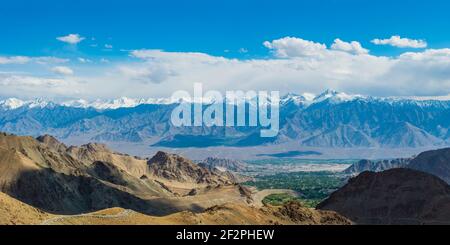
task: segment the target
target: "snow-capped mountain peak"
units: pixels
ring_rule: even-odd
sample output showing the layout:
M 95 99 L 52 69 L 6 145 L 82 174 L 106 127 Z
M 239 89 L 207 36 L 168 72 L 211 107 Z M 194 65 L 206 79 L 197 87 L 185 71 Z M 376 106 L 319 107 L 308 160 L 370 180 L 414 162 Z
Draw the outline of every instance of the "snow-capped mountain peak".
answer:
M 317 96 L 313 99 L 313 103 L 318 103 L 323 101 L 328 100 L 331 102 L 338 102 L 351 101 L 358 98 L 363 98 L 363 96 L 361 95 L 355 94 L 357 95 L 351 95 L 346 93 L 340 92 L 333 90 L 327 90 Z
M 83 99 L 79 99 L 77 100 L 72 100 L 61 103 L 61 105 L 68 107 L 85 108 L 89 107 L 89 102 Z
M 153 99 L 155 98 L 147 99 L 134 99 L 126 97 L 121 97 L 121 98 L 110 100 L 102 100 L 98 99 L 94 101 L 90 102 L 83 99 L 67 101 L 60 104 L 67 107 L 88 108 L 93 108 L 101 110 L 109 109 L 128 108 L 135 107 L 142 104 L 167 104 L 170 102 L 164 98 Z
M 40 98 L 33 100 L 25 101 L 15 98 L 7 98 L 9 99 L 1 100 L 0 103 L 0 108 L 7 110 L 12 110 L 20 108 L 26 106 L 29 108 L 42 108 L 55 104 L 47 101 L 41 98 Z
M 29 101 L 27 101 L 24 105 L 28 106 L 30 108 L 44 108 L 50 105 L 54 105 L 54 103 L 52 102 L 50 102 L 42 98 L 37 98 L 37 99 Z
M 302 95 L 297 94 L 293 93 L 289 93 L 282 97 L 281 96 L 280 103 L 282 105 L 284 105 L 291 102 L 297 105 L 299 105 L 305 103 L 307 100 L 307 98 L 306 98 Z
M 8 99 L 0 101 L 0 107 L 4 109 L 16 109 L 22 107 L 25 103 L 25 102 L 19 99 L 15 98 L 8 98 Z
M 100 100 L 93 102 L 90 106 L 95 108 L 98 109 L 110 109 L 125 108 L 134 107 L 145 101 L 142 100 L 138 100 L 125 97 L 122 97 L 118 99 L 104 101 Z

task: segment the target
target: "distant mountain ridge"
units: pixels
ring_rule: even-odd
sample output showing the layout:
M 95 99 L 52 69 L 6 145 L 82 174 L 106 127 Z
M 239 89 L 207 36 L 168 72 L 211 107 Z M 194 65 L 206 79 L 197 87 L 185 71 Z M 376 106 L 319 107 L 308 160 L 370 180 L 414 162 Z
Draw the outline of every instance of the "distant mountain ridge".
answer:
M 390 169 L 395 168 L 405 168 L 409 164 L 412 159 L 413 158 L 401 158 L 397 159 L 375 160 L 369 160 L 365 159 L 361 160 L 356 163 L 353 164 L 348 168 L 343 171 L 346 174 L 356 175 L 358 174 L 366 171 L 379 172 Z
M 409 168 L 429 173 L 439 177 L 440 178 L 450 184 L 450 148 L 444 148 L 446 149 L 441 149 L 423 152 L 413 159 L 410 162 L 407 166 Z
M 216 168 L 225 171 L 242 172 L 246 170 L 247 168 L 246 163 L 237 160 L 218 158 L 213 157 L 209 157 L 199 162 L 199 166 L 201 166 L 205 168 L 212 169 Z
M 364 147 L 362 148 L 385 147 L 393 148 L 441 146 L 450 145 L 450 101 L 436 100 L 419 100 L 395 98 L 380 98 L 368 96 L 352 95 L 328 90 L 318 96 L 290 94 L 280 98 L 280 131 L 276 138 L 259 138 L 260 127 L 174 127 L 170 121 L 171 112 L 179 103 L 165 99 L 135 99 L 122 98 L 117 100 L 88 102 L 82 101 L 55 103 L 43 100 L 25 101 L 10 99 L 0 101 L 0 130 L 16 134 L 37 136 L 45 134 L 50 134 L 69 142 L 73 139 L 82 139 L 86 142 L 115 142 L 134 143 L 151 142 L 155 146 L 183 148 L 184 147 L 232 146 L 255 146 L 269 144 L 289 143 L 301 146 L 345 148 Z
M 379 172 L 391 169 L 400 168 L 408 168 L 428 173 L 438 177 L 450 184 L 450 148 L 441 148 L 443 149 L 432 150 L 423 152 L 411 158 L 404 158 L 380 160 L 361 160 L 344 170 L 343 173 L 352 175 L 356 175 L 365 171 Z

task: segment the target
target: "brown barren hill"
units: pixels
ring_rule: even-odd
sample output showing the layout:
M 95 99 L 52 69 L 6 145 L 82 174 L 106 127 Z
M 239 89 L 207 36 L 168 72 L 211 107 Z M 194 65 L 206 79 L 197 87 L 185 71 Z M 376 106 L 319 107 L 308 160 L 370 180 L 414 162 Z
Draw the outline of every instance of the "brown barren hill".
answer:
M 354 178 L 350 179 L 347 184 L 335 192 L 327 199 L 318 205 L 317 208 L 323 210 L 332 210 L 349 218 L 353 221 L 359 224 L 450 224 L 450 188 L 448 184 L 442 180 L 430 174 L 410 169 L 404 169 L 398 168 L 377 173 L 371 172 L 364 172 Z
M 5 203 L 0 208 L 4 223 L 13 224 L 19 223 L 28 224 L 42 223 L 47 224 L 348 224 L 349 221 L 333 212 L 311 210 L 293 202 L 282 207 L 254 207 L 251 190 L 236 183 L 227 176 L 200 166 L 181 156 L 160 151 L 148 161 L 109 150 L 106 146 L 99 144 L 87 144 L 79 147 L 73 146 L 68 147 L 51 136 L 44 136 L 37 138 L 17 136 L 1 133 L 0 138 L 0 191 L 7 194 L 2 196 Z
M 119 153 L 111 150 L 105 145 L 96 143 L 91 143 L 80 146 L 72 146 L 67 149 L 67 153 L 73 157 L 87 165 L 89 165 L 97 161 L 108 162 L 112 164 L 116 167 L 125 171 L 134 176 L 138 178 L 146 174 L 147 170 L 146 160 L 124 154 Z
M 242 188 L 226 177 L 208 170 L 195 164 L 190 160 L 174 154 L 159 152 L 149 161 L 110 150 L 105 145 L 92 143 L 80 146 L 66 146 L 53 137 L 48 135 L 36 138 L 0 133 L 0 190 L 17 199 L 32 206 L 51 213 L 67 215 L 92 212 L 108 208 L 117 207 L 134 210 L 150 215 L 164 215 L 187 210 L 198 212 L 215 205 L 219 205 L 229 202 L 247 202 L 248 198 L 240 192 Z

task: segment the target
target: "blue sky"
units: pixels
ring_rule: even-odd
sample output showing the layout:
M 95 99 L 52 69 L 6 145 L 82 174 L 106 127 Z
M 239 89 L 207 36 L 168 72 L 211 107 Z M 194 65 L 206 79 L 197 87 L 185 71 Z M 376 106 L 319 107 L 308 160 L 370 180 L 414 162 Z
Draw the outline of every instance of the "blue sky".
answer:
M 319 92 L 321 89 L 332 88 L 355 93 L 385 96 L 396 95 L 436 96 L 450 94 L 450 81 L 446 78 L 450 57 L 446 49 L 450 47 L 450 1 L 356 1 L 357 0 L 265 1 L 227 1 L 192 0 L 192 1 L 158 0 L 158 1 L 2 1 L 0 6 L 0 96 L 49 96 L 50 97 L 170 96 L 170 91 L 166 89 L 171 84 L 185 82 L 185 87 L 194 82 L 208 83 L 210 88 L 223 90 L 248 81 L 242 89 L 278 89 L 284 92 Z M 353 40 L 362 47 L 358 51 L 344 47 L 334 49 L 340 52 L 331 51 L 336 38 L 347 47 Z M 320 64 L 321 69 L 335 70 L 336 64 L 346 64 L 328 75 L 312 66 L 312 61 Z M 68 43 L 57 39 L 72 34 L 80 38 L 78 43 Z M 232 67 L 240 72 L 226 79 L 215 80 Z M 208 56 L 208 67 L 186 67 L 183 62 L 205 64 L 203 55 Z M 251 68 L 262 64 L 274 68 L 262 77 L 261 70 Z M 132 53 L 137 50 L 163 50 L 161 53 Z M 394 84 L 396 88 L 376 83 L 382 79 Z M 111 89 L 102 93 L 96 92 L 109 84 Z M 38 90 L 40 82 L 52 89 Z M 326 45 L 326 55 L 317 44 Z M 15 57 L 28 57 L 28 61 L 17 60 Z M 419 73 L 412 77 L 408 69 Z M 449 61 L 442 61 L 442 56 L 449 56 Z M 417 67 L 428 67 L 426 70 L 417 71 Z M 112 74 L 119 73 L 123 75 L 120 79 Z M 370 67 L 382 67 L 375 72 Z M 343 52 L 352 53 L 352 56 L 341 54 Z M 390 39 L 397 35 L 401 40 Z M 373 39 L 381 39 L 377 45 Z M 288 71 L 286 67 L 298 67 Z M 418 53 L 413 57 L 407 53 Z M 417 64 L 418 55 L 422 63 Z M 280 71 L 280 79 L 275 79 Z M 433 53 L 426 50 L 439 50 Z M 33 90 L 28 85 L 35 85 Z
M 374 38 L 387 37 L 396 34 L 416 39 L 426 39 L 429 44 L 436 48 L 450 46 L 450 17 L 449 13 L 450 1 L 367 1 L 345 0 L 283 1 L 246 0 L 210 1 L 206 0 L 178 1 L 171 0 L 141 1 L 132 0 L 124 1 L 47 1 L 15 1 L 2 1 L 0 8 L 0 28 L 2 32 L 0 43 L 0 53 L 15 55 L 53 55 L 62 53 L 63 45 L 55 40 L 56 36 L 74 33 L 90 38 L 95 37 L 95 41 L 86 41 L 79 47 L 80 51 L 89 55 L 120 55 L 119 49 L 130 49 L 153 48 L 171 51 L 194 51 L 235 57 L 250 56 L 254 57 L 267 55 L 267 50 L 261 45 L 263 41 L 289 36 L 301 37 L 305 39 L 323 43 L 330 43 L 337 37 L 346 40 L 358 40 L 377 54 L 392 54 L 399 50 L 382 47 L 377 47 L 369 42 Z M 108 53 L 89 47 L 90 43 L 101 44 L 112 44 L 114 48 L 113 52 Z M 236 52 L 242 48 L 248 49 L 247 55 Z

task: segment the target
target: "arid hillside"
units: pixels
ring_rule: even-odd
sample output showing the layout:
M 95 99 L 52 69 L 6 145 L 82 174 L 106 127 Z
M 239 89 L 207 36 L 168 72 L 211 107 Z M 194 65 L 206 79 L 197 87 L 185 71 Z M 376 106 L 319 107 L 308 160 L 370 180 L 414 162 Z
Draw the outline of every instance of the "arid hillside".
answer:
M 75 214 L 98 211 L 107 208 L 118 207 L 135 210 L 142 213 L 153 215 L 165 215 L 176 212 L 187 210 L 198 212 L 214 205 L 219 205 L 228 202 L 251 202 L 251 198 L 242 191 L 243 187 L 236 184 L 225 174 L 203 168 L 180 156 L 159 151 L 152 159 L 143 159 L 115 152 L 100 144 L 88 144 L 80 146 L 66 146 L 51 136 L 46 135 L 35 139 L 31 137 L 25 137 L 0 133 L 0 190 L 23 202 L 51 213 L 60 214 Z
M 36 224 L 40 224 L 46 220 L 53 218 L 55 216 L 42 211 L 24 203 L 17 200 L 1 192 L 0 193 L 0 225 L 13 225 Z
M 231 172 L 221 171 L 200 166 L 181 156 L 162 152 L 149 159 L 143 159 L 111 151 L 106 146 L 98 144 L 90 144 L 79 146 L 67 146 L 48 135 L 36 138 L 16 136 L 2 133 L 0 137 L 0 192 L 0 219 L 3 224 L 351 224 L 349 220 L 331 211 L 319 211 L 305 207 L 295 201 L 281 206 L 262 206 L 255 202 L 256 191 L 235 183 Z
M 316 207 L 322 210 L 333 210 L 349 218 L 353 221 L 359 224 L 450 224 L 450 186 L 444 181 L 435 176 L 427 173 L 405 168 L 398 168 L 377 173 L 373 172 L 364 172 L 354 178 L 350 179 L 348 183 L 340 189 L 335 192 L 327 199 Z
M 319 211 L 301 206 L 299 203 L 293 202 L 280 207 L 266 206 L 258 208 L 243 204 L 227 204 L 211 207 L 199 213 L 195 213 L 190 211 L 184 211 L 164 216 L 150 216 L 132 210 L 120 208 L 111 208 L 91 213 L 72 215 L 55 215 L 47 213 L 23 203 L 3 193 L 0 193 L 0 224 L 7 225 L 17 224 L 68 225 L 112 225 L 149 224 L 153 225 L 157 224 L 168 225 L 166 224 L 183 225 L 210 224 L 220 224 L 224 225 L 239 224 L 298 224 L 317 225 L 321 224 L 332 225 L 347 225 L 352 223 L 349 220 L 331 211 Z

